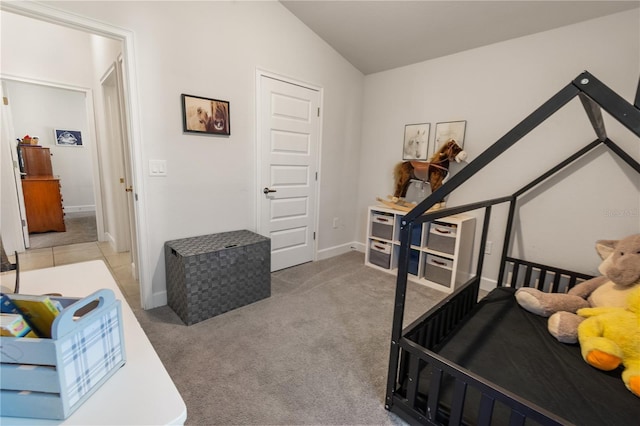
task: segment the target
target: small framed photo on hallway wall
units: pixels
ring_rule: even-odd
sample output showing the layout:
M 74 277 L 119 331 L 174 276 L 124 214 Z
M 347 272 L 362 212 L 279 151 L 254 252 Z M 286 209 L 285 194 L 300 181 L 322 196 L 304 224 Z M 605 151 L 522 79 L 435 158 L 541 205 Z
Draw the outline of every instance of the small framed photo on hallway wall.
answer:
M 54 129 L 55 145 L 58 146 L 74 146 L 76 147 L 83 146 L 83 142 L 81 132 L 76 130 Z
M 182 94 L 183 132 L 224 135 L 230 135 L 230 106 L 228 101 L 213 99 L 190 95 Z

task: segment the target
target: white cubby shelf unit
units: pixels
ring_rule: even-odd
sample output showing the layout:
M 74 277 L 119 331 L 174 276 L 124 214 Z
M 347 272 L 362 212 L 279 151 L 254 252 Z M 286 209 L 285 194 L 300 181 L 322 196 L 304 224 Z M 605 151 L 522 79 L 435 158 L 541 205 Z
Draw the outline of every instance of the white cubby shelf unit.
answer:
M 475 230 L 475 218 L 467 215 L 455 215 L 437 219 L 432 222 L 426 222 L 414 229 L 412 233 L 408 276 L 409 280 L 449 293 L 453 292 L 457 286 L 468 280 L 470 276 Z M 368 211 L 365 265 L 393 274 L 397 274 L 400 249 L 400 233 L 401 221 L 406 213 L 381 206 L 369 206 Z

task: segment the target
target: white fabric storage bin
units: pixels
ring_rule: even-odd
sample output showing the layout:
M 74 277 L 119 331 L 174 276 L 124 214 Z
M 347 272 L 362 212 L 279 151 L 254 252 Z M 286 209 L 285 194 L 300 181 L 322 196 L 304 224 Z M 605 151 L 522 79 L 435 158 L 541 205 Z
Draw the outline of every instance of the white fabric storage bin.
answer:
M 392 248 L 392 244 L 386 242 L 375 240 L 371 240 L 369 250 L 369 262 L 386 269 L 390 269 L 391 253 Z
M 453 260 L 451 259 L 445 258 L 431 254 L 427 254 L 425 261 L 424 278 L 430 281 L 435 282 L 450 289 L 453 270 Z
M 455 253 L 455 246 L 457 235 L 457 225 L 438 222 L 434 222 L 430 224 L 429 233 L 427 244 L 428 248 L 437 251 L 444 253 L 451 254 Z
M 377 212 L 372 214 L 372 223 L 371 236 L 388 240 L 393 240 L 393 226 L 394 216 L 391 214 L 381 212 Z

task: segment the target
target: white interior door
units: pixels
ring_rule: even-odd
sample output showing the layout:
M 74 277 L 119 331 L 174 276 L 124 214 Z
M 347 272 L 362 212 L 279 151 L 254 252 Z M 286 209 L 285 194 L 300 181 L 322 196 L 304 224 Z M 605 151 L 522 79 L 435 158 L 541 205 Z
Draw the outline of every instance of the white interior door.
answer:
M 117 73 L 117 64 L 113 65 L 102 80 L 102 89 L 104 105 L 106 140 L 106 150 L 109 158 L 103 159 L 103 166 L 109 170 L 103 170 L 103 180 L 111 201 L 107 204 L 107 230 L 109 234 L 117 252 L 126 252 L 131 250 L 131 236 L 129 219 L 127 193 L 131 191 L 126 178 L 123 154 L 123 128 L 121 120 L 120 98 Z
M 319 115 L 320 93 L 316 90 L 261 75 L 259 93 L 259 119 L 258 140 L 260 155 L 260 170 L 258 178 L 259 197 L 259 232 L 271 239 L 271 271 L 279 270 L 313 260 L 315 253 L 315 221 L 317 194 L 316 190 L 320 120 Z
M 17 144 L 13 127 L 9 96 L 4 85 L 4 81 L 0 81 L 0 93 L 2 97 L 1 112 L 1 138 L 2 148 L 0 152 L 1 188 L 2 206 L 0 210 L 2 237 L 6 252 L 11 254 L 15 251 L 22 252 L 30 246 L 22 187 L 22 182 L 20 174 L 19 160 L 17 154 Z
M 126 106 L 127 93 L 124 88 L 125 69 L 123 57 L 119 57 L 117 61 L 116 71 L 119 100 L 120 123 L 122 128 L 123 148 L 122 156 L 123 158 L 127 199 L 127 205 L 130 237 L 132 270 L 133 276 L 138 280 L 138 275 L 137 270 L 138 260 L 137 256 L 138 252 L 137 236 L 135 216 L 135 199 L 137 196 L 136 189 L 133 184 L 133 179 L 130 142 L 129 135 L 129 130 L 126 124 L 129 122 L 127 115 Z

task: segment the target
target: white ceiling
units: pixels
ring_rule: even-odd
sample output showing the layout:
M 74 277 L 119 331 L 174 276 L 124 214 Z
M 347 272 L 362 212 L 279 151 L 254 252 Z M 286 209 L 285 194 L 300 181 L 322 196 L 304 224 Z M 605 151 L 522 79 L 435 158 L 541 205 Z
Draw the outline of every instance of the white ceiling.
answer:
M 634 8 L 640 7 L 640 0 L 622 1 L 463 1 L 400 0 L 368 1 L 345 0 L 341 1 L 299 0 L 290 1 L 281 0 L 282 4 L 365 75 L 404 66 L 474 48 L 568 25 Z

